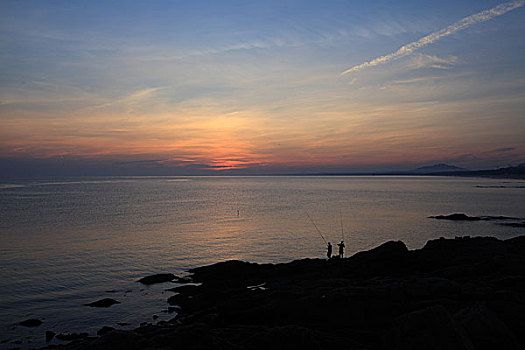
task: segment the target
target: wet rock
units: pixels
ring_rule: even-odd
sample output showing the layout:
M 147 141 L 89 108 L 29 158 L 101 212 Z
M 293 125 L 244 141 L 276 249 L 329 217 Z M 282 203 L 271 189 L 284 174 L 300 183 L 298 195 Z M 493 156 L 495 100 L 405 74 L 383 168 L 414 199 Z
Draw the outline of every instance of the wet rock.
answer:
M 143 284 L 148 285 L 167 282 L 173 281 L 176 277 L 174 274 L 168 273 L 165 273 L 161 274 L 157 274 L 144 277 L 137 281 Z
M 84 303 L 85 306 L 96 307 L 101 307 L 106 308 L 111 306 L 115 304 L 117 304 L 121 303 L 111 298 L 105 298 L 91 303 L 85 304 Z
M 47 344 L 49 342 L 55 337 L 56 333 L 54 332 L 49 330 L 47 332 L 46 330 L 45 336 L 45 340 Z
M 166 311 L 167 313 L 171 313 L 176 312 L 180 310 L 180 307 L 176 306 L 170 306 Z
M 190 293 L 193 291 L 198 290 L 198 286 L 196 285 L 183 285 L 185 286 L 180 286 L 168 289 L 165 290 L 167 291 L 179 293 Z
M 521 221 L 523 222 L 507 223 L 500 223 L 500 225 L 512 227 L 523 228 L 525 228 L 525 221 Z
M 108 326 L 103 326 L 102 328 L 97 331 L 97 335 L 102 336 L 114 330 L 115 330 L 115 328 Z
M 69 341 L 87 338 L 88 337 L 88 333 L 72 333 L 66 332 L 68 333 L 61 333 L 56 335 L 55 338 L 59 340 L 65 341 Z
M 37 327 L 41 325 L 42 323 L 42 321 L 37 319 L 29 319 L 19 322 L 19 325 L 26 327 Z
M 143 338 L 134 332 L 130 331 L 126 331 L 114 330 L 102 336 L 89 344 L 88 348 L 94 350 L 126 349 L 133 350 L 138 350 L 142 349 L 151 348 L 152 346 L 145 343 Z
M 192 283 L 193 281 L 191 277 L 187 276 L 185 277 L 176 277 L 174 281 L 178 283 L 184 284 L 185 283 Z

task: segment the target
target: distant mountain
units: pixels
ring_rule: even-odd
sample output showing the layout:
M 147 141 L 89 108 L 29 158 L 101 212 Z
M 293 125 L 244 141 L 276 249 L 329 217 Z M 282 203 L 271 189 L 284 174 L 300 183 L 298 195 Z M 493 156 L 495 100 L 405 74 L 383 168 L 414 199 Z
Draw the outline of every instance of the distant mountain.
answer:
M 423 174 L 440 173 L 447 172 L 468 171 L 468 169 L 466 169 L 454 166 L 441 163 L 430 166 L 423 166 L 411 171 L 411 173 Z
M 525 179 L 525 163 L 520 164 L 520 165 L 513 167 L 500 168 L 493 170 L 464 171 L 466 170 L 458 171 L 436 172 L 431 175 L 461 176 L 470 177 L 481 177 L 500 178 L 504 178 Z

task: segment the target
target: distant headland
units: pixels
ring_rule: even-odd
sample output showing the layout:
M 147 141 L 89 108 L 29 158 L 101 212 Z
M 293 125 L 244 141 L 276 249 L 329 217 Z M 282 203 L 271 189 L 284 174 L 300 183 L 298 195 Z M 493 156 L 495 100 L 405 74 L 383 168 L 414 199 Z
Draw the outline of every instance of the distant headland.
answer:
M 502 178 L 513 179 L 525 179 L 525 163 L 515 166 L 504 167 L 491 170 L 470 170 L 450 165 L 440 163 L 433 165 L 420 167 L 412 170 L 406 171 L 369 172 L 351 173 L 323 173 L 309 174 L 307 175 L 338 176 L 391 176 L 408 176 L 412 175 L 435 176 L 447 176 L 470 177 Z

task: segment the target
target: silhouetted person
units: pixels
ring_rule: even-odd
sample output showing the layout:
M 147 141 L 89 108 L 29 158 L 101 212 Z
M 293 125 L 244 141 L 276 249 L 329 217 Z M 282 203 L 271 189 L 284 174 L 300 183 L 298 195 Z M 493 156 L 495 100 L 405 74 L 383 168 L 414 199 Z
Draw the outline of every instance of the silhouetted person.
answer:
M 328 242 L 327 245 L 327 256 L 329 260 L 332 256 L 332 246 L 330 242 Z
M 342 258 L 343 258 L 345 245 L 343 239 L 341 242 L 337 244 L 339 247 L 339 257 Z

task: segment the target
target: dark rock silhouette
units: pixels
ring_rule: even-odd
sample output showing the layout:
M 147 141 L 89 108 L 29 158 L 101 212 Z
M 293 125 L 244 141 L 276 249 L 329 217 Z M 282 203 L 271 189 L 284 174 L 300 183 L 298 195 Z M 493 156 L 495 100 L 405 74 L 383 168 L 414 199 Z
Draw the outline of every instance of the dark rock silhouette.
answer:
M 148 285 L 159 283 L 169 282 L 172 281 L 177 278 L 174 274 L 169 273 L 166 273 L 162 274 L 157 274 L 144 277 L 137 281 L 143 284 Z
M 455 220 L 470 221 L 474 221 L 483 220 L 479 217 L 472 217 L 462 213 L 456 213 L 448 215 L 443 215 L 431 216 L 428 218 L 432 218 L 442 220 Z
M 106 334 L 116 329 L 114 327 L 104 326 L 102 328 L 97 331 L 97 335 L 101 336 Z
M 516 217 L 500 216 L 469 216 L 465 214 L 461 213 L 453 213 L 455 214 L 446 215 L 428 216 L 431 218 L 441 220 L 464 221 L 494 221 L 502 225 L 513 227 L 525 227 L 525 221 L 519 222 L 506 222 L 502 223 L 499 221 L 509 221 L 511 220 L 515 221 L 524 220 Z
M 512 227 L 516 227 L 525 228 L 525 221 L 521 221 L 523 222 L 507 223 L 500 223 L 500 225 L 502 225 Z
M 282 264 L 257 264 L 238 261 L 229 261 L 192 269 L 192 281 L 200 284 L 173 288 L 174 295 L 169 297 L 168 304 L 180 307 L 177 316 L 169 321 L 161 321 L 154 325 L 145 323 L 133 331 L 113 330 L 97 338 L 82 338 L 60 348 L 67 349 L 146 349 L 335 349 L 521 349 L 525 347 L 525 240 L 523 236 L 506 240 L 484 237 L 431 240 L 421 249 L 411 251 L 401 242 L 388 242 L 378 247 L 344 259 L 304 259 Z
M 56 333 L 52 331 L 47 330 L 49 331 L 46 331 L 45 336 L 45 340 L 47 344 L 49 342 L 55 337 Z
M 41 325 L 42 323 L 42 321 L 37 319 L 28 319 L 21 322 L 19 322 L 19 325 L 26 327 L 37 327 Z
M 85 306 L 96 307 L 101 307 L 106 308 L 111 306 L 115 304 L 119 304 L 120 302 L 110 298 L 105 298 L 91 303 L 85 304 Z
M 60 333 L 55 336 L 56 339 L 64 341 L 69 341 L 87 338 L 88 337 L 88 333 Z

